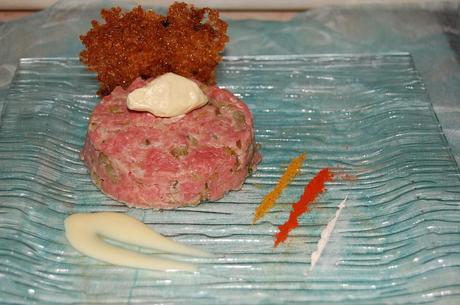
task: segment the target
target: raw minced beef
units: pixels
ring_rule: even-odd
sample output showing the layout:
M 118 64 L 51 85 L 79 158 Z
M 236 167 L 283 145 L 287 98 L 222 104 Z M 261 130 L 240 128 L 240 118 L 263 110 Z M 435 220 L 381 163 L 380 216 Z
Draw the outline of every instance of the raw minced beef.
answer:
M 260 159 L 254 140 L 253 120 L 252 115 L 246 104 L 228 91 L 214 86 L 200 85 L 208 97 L 209 103 L 180 117 L 170 118 L 159 118 L 147 112 L 135 112 L 127 109 L 126 100 L 128 93 L 145 85 L 147 82 L 138 77 L 126 90 L 118 87 L 101 101 L 95 108 L 89 123 L 88 132 L 81 155 L 88 168 L 94 183 L 107 195 L 128 205 L 137 207 L 170 208 L 186 205 L 193 205 L 205 200 L 216 200 L 222 198 L 227 191 L 240 189 L 249 172 L 253 171 Z

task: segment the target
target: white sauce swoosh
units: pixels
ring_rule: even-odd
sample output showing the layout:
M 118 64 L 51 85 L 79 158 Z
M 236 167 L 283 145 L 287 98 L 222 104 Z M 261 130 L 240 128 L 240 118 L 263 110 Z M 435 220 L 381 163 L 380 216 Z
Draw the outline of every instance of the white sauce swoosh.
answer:
M 79 213 L 69 216 L 64 222 L 67 239 L 74 248 L 80 252 L 86 255 L 99 260 L 113 264 L 130 267 L 166 271 L 188 271 L 192 272 L 197 271 L 196 265 L 183 263 L 172 260 L 159 258 L 115 246 L 108 243 L 101 237 L 103 237 L 133 245 L 164 251 L 170 253 L 192 256 L 205 257 L 209 257 L 209 254 L 200 250 L 184 245 L 162 236 L 143 223 L 134 218 L 122 213 L 104 212 L 98 213 Z

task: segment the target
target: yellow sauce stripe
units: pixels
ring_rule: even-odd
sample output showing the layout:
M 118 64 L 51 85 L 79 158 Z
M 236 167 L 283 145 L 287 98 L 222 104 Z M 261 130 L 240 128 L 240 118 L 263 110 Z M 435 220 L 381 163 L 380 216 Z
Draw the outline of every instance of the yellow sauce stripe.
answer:
M 306 153 L 301 153 L 297 158 L 293 159 L 280 179 L 272 191 L 265 196 L 258 207 L 256 208 L 254 217 L 253 224 L 255 223 L 269 211 L 274 205 L 284 189 L 285 189 L 294 177 L 298 175 L 300 169 L 306 157 Z

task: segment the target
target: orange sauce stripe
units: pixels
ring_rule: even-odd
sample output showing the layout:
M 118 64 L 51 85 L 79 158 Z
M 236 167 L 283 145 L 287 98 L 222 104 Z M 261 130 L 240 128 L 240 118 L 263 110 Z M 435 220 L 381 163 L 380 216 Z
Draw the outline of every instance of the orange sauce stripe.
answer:
M 255 214 L 253 220 L 253 224 L 255 223 L 262 217 L 275 205 L 276 201 L 280 196 L 282 192 L 288 185 L 294 177 L 298 175 L 300 169 L 306 157 L 306 153 L 303 153 L 291 161 L 287 168 L 272 191 L 265 196 L 257 208 L 256 207 Z

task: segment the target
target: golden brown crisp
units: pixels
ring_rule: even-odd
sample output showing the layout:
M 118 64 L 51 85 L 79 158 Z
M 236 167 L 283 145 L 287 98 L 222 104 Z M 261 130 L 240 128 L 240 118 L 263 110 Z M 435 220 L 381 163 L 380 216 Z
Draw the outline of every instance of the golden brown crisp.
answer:
M 163 16 L 151 11 L 143 9 L 139 6 L 128 12 L 124 12 L 118 7 L 110 9 L 103 9 L 100 14 L 105 21 L 103 25 L 93 19 L 91 31 L 79 37 L 86 48 L 80 54 L 80 60 L 87 65 L 89 70 L 96 72 L 100 85 L 99 95 L 107 95 L 117 86 L 127 87 L 139 76 L 146 78 L 155 77 L 167 72 L 171 72 L 209 84 L 215 84 L 215 69 L 221 59 L 220 53 L 224 50 L 225 44 L 228 40 L 226 22 L 220 19 L 218 11 L 207 8 L 198 9 L 188 4 L 175 2 L 169 9 L 167 16 Z

